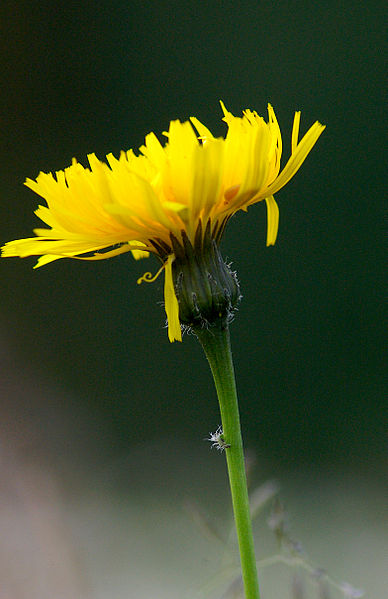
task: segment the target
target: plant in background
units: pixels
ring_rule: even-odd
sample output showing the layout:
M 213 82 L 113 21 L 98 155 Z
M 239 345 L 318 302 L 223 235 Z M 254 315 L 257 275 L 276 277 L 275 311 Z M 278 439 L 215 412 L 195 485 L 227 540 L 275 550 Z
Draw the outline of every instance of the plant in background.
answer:
M 8 242 L 2 249 L 3 257 L 39 255 L 36 268 L 61 258 L 100 260 L 130 251 L 136 259 L 155 255 L 161 266 L 154 276 L 147 271 L 137 282 L 152 282 L 164 271 L 164 301 L 170 341 L 182 341 L 182 330 L 190 329 L 200 341 L 212 370 L 220 406 L 222 426 L 210 439 L 226 456 L 240 556 L 242 577 L 246 599 L 260 599 L 237 399 L 229 333 L 229 327 L 241 298 L 240 289 L 236 274 L 222 258 L 219 246 L 226 225 L 235 213 L 263 200 L 267 206 L 267 245 L 273 245 L 277 238 L 279 211 L 274 196 L 296 173 L 325 127 L 316 121 L 299 141 L 300 112 L 295 112 L 291 140 L 291 156 L 281 171 L 282 139 L 273 108 L 268 105 L 268 123 L 254 111 L 245 110 L 242 117 L 235 117 L 221 104 L 228 130 L 225 138 L 217 138 L 195 117 L 186 122 L 172 121 L 166 134 L 167 142 L 164 146 L 153 133 L 148 134 L 138 156 L 132 151 L 122 152 L 118 160 L 109 154 L 105 164 L 93 154 L 88 156 L 90 168 L 84 168 L 74 159 L 71 166 L 54 174 L 40 173 L 35 181 L 27 178 L 26 185 L 46 200 L 47 205 L 38 207 L 36 214 L 49 228 L 35 229 L 35 237 Z
M 267 521 L 268 528 L 272 531 L 276 540 L 277 552 L 256 562 L 260 573 L 269 568 L 286 566 L 291 572 L 291 583 L 288 596 L 292 599 L 307 599 L 307 597 L 319 599 L 334 599 L 333 591 L 337 597 L 344 599 L 361 599 L 364 595 L 364 591 L 356 588 L 347 582 L 339 583 L 330 576 L 325 569 L 312 564 L 300 541 L 290 535 L 287 514 L 279 498 L 279 488 L 276 482 L 271 480 L 250 491 L 250 513 L 252 522 L 257 521 L 264 513 L 264 509 L 268 503 L 272 503 L 271 509 Z M 187 512 L 198 528 L 206 538 L 211 539 L 223 548 L 222 566 L 220 571 L 200 587 L 204 597 L 217 596 L 221 584 L 225 589 L 221 599 L 241 599 L 244 595 L 243 583 L 240 568 L 236 565 L 233 536 L 218 528 L 201 506 L 189 500 L 185 506 Z M 247 477 L 249 481 L 252 464 L 255 460 L 251 458 L 246 461 Z M 213 442 L 213 446 L 221 450 L 213 433 L 208 440 Z M 217 595 L 213 595 L 215 588 Z

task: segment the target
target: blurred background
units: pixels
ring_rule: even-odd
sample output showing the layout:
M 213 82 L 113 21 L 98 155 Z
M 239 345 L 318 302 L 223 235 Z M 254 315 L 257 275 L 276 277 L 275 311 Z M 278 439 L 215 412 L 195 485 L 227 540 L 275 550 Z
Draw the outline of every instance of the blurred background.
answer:
M 386 529 L 386 412 L 384 408 L 382 332 L 382 221 L 384 128 L 383 65 L 383 2 L 230 2 L 36 2 L 4 0 L 0 8 L 0 243 L 29 236 L 39 223 L 33 213 L 40 199 L 23 185 L 25 178 L 66 167 L 74 156 L 86 166 L 86 153 L 106 154 L 140 146 L 149 130 L 161 135 L 171 120 L 196 116 L 218 135 L 224 134 L 219 99 L 236 115 L 249 106 L 265 116 L 268 102 L 273 104 L 283 134 L 284 164 L 289 155 L 294 110 L 302 110 L 301 134 L 317 119 L 328 126 L 297 175 L 276 197 L 280 208 L 280 230 L 276 247 L 265 248 L 266 224 L 265 207 L 261 203 L 231 221 L 222 244 L 224 257 L 234 262 L 244 298 L 231 332 L 245 442 L 255 460 L 251 476 L 254 487 L 276 478 L 294 531 L 315 564 L 328 569 L 336 581 L 348 580 L 375 599 L 384 596 Z M 198 504 L 221 529 L 230 527 L 230 509 L 224 458 L 202 440 L 221 423 L 208 367 L 194 336 L 185 336 L 182 344 L 168 342 L 162 300 L 162 277 L 153 285 L 136 286 L 137 278 L 157 265 L 123 256 L 96 263 L 62 260 L 33 272 L 34 259 L 7 259 L 0 262 L 2 285 L 0 321 L 0 523 L 0 599 L 222 597 L 222 585 L 206 592 L 202 587 L 220 568 L 224 550 L 202 535 L 192 516 Z M 281 591 L 270 585 L 282 578 L 271 568 L 265 570 L 266 599 L 292 598 L 289 572 Z M 267 531 L 264 511 L 256 528 L 259 558 L 277 550 Z

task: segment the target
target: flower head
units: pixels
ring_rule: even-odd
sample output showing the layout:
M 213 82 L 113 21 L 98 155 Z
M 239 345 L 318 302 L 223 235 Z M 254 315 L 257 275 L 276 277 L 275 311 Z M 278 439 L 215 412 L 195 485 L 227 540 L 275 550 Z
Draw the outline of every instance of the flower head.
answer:
M 148 257 L 150 253 L 158 256 L 165 274 L 165 303 L 170 341 L 181 340 L 179 305 L 173 279 L 173 267 L 178 247 L 202 248 L 205 234 L 218 245 L 227 221 L 236 212 L 262 200 L 266 200 L 268 220 L 266 245 L 274 245 L 277 236 L 279 213 L 273 194 L 280 190 L 295 174 L 325 128 L 316 121 L 298 143 L 300 112 L 295 112 L 291 145 L 291 156 L 281 172 L 282 138 L 272 106 L 268 105 L 268 123 L 252 110 L 245 110 L 242 117 L 235 117 L 221 104 L 228 130 L 225 138 L 216 138 L 196 117 L 184 122 L 171 121 L 166 137 L 168 142 L 163 146 L 153 132 L 148 135 L 137 156 L 132 150 L 122 152 L 118 160 L 110 153 L 105 164 L 93 154 L 88 155 L 89 168 L 85 168 L 74 159 L 71 166 L 55 173 L 40 173 L 36 180 L 27 179 L 25 184 L 44 199 L 47 205 L 38 207 L 35 213 L 49 228 L 34 229 L 36 237 L 12 241 L 2 246 L 3 257 L 39 255 L 36 268 L 65 257 L 92 260 L 104 259 L 129 251 L 137 258 Z M 156 279 L 148 273 L 138 281 Z

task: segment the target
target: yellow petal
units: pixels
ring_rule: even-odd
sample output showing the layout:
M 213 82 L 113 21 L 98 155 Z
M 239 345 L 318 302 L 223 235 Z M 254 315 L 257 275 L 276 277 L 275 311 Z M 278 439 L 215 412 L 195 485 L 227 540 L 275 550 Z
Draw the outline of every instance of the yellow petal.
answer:
M 284 168 L 275 181 L 271 184 L 267 190 L 268 193 L 274 194 L 287 184 L 288 182 L 295 174 L 299 169 L 319 137 L 325 128 L 325 126 L 321 125 L 318 121 L 312 125 L 312 126 L 305 135 L 296 147 L 295 150 L 286 164 Z
M 182 341 L 182 336 L 179 318 L 179 305 L 175 293 L 172 275 L 172 263 L 176 257 L 172 254 L 169 255 L 165 264 L 165 280 L 164 289 L 165 309 L 168 321 L 168 335 L 170 342 L 178 341 Z
M 298 140 L 299 130 L 301 111 L 296 111 L 298 112 L 295 112 L 294 120 L 292 132 L 291 147 L 291 153 L 293 154 L 295 151 L 298 144 Z
M 265 199 L 267 207 L 267 239 L 266 246 L 274 245 L 276 241 L 278 231 L 279 217 L 279 209 L 277 204 L 273 196 L 269 196 L 269 197 Z
M 33 267 L 33 269 L 36 269 L 46 265 L 51 262 L 65 257 L 63 256 L 57 255 L 44 255 L 39 258 L 37 262 Z
M 215 138 L 214 137 L 208 128 L 204 125 L 195 117 L 190 117 L 190 120 L 193 125 L 197 131 L 199 136 L 199 138 L 203 143 L 207 141 L 207 140 L 211 140 Z

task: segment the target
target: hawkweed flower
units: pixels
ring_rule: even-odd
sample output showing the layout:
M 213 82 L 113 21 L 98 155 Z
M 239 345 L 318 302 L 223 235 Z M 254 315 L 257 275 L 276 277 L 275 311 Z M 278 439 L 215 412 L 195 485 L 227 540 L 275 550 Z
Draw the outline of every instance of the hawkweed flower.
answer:
M 196 117 L 184 122 L 171 121 L 164 147 L 153 133 L 148 134 L 137 156 L 132 150 L 121 153 L 119 160 L 109 153 L 105 164 L 93 154 L 88 156 L 90 168 L 85 168 L 74 160 L 71 166 L 54 174 L 40 173 L 35 181 L 27 178 L 26 185 L 45 199 L 47 206 L 39 206 L 35 214 L 50 228 L 34 230 L 36 237 L 8 242 L 1 250 L 4 257 L 39 255 L 37 267 L 65 257 L 96 261 L 131 251 L 136 259 L 156 255 L 161 265 L 156 275 L 146 272 L 138 281 L 153 282 L 162 271 L 165 275 L 164 298 L 170 341 L 181 340 L 183 326 L 191 327 L 198 337 L 211 367 L 219 401 L 222 425 L 209 439 L 217 447 L 225 451 L 241 562 L 242 577 L 246 599 L 260 599 L 238 406 L 228 326 L 240 300 L 240 291 L 236 275 L 222 259 L 218 246 L 226 224 L 235 213 L 265 199 L 267 207 L 267 245 L 273 245 L 277 238 L 279 211 L 273 196 L 289 181 L 299 168 L 325 127 L 316 121 L 299 142 L 300 111 L 295 113 L 291 139 L 291 156 L 281 172 L 282 138 L 273 108 L 268 105 L 268 123 L 252 110 L 245 110 L 242 117 L 235 117 L 221 104 L 228 130 L 225 138 L 216 138 Z
M 49 228 L 34 229 L 35 237 L 11 241 L 2 248 L 3 257 L 40 255 L 35 268 L 64 257 L 88 260 L 100 260 L 130 251 L 136 259 L 156 254 L 162 266 L 155 276 L 147 273 L 137 281 L 154 281 L 161 272 L 165 273 L 164 298 L 170 341 L 181 340 L 181 324 L 189 325 L 194 321 L 204 323 L 222 311 L 229 318 L 239 298 L 237 284 L 218 254 L 218 248 L 226 223 L 236 212 L 265 199 L 267 207 L 267 245 L 274 245 L 277 236 L 279 212 L 274 196 L 296 173 L 324 129 L 317 121 L 298 142 L 300 112 L 295 113 L 291 142 L 291 156 L 281 172 L 282 138 L 272 105 L 268 105 L 268 123 L 252 110 L 245 110 L 242 117 L 235 117 L 221 104 L 228 130 L 225 138 L 216 138 L 196 117 L 184 122 L 171 121 L 166 137 L 168 142 L 163 146 L 153 132 L 148 134 L 137 156 L 132 150 L 121 153 L 118 160 L 110 153 L 105 164 L 93 154 L 88 155 L 89 168 L 85 168 L 74 159 L 70 166 L 53 174 L 40 172 L 36 180 L 27 179 L 25 184 L 45 200 L 48 206 L 39 206 L 35 213 Z M 202 262 L 191 275 L 195 278 L 207 272 L 208 283 L 201 293 L 193 289 L 185 263 L 190 262 L 190 272 L 198 261 Z M 214 301 L 216 288 L 219 297 Z

